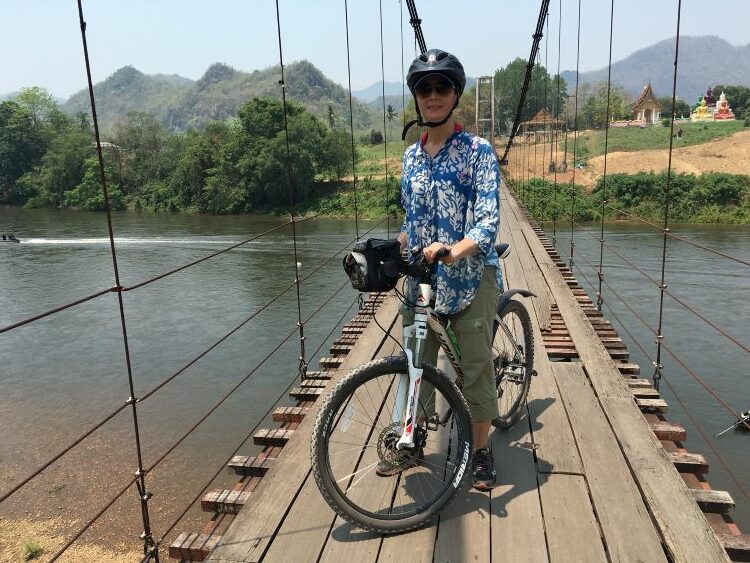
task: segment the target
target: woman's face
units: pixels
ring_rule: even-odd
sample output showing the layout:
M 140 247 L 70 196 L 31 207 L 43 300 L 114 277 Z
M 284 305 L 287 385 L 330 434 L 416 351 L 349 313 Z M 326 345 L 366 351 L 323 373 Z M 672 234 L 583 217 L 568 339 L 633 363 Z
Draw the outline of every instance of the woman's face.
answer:
M 457 94 L 451 82 L 439 75 L 435 74 L 423 78 L 415 87 L 415 96 L 423 122 L 440 122 L 448 115 L 453 108 L 457 98 Z

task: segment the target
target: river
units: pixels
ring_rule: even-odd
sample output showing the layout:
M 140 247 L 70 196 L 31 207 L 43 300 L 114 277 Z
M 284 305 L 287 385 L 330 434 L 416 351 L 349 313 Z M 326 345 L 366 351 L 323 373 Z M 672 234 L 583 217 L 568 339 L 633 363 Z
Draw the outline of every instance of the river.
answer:
M 5 491 L 125 402 L 130 396 L 117 297 L 113 292 L 0 335 L 0 428 L 0 490 Z M 294 279 L 291 227 L 286 227 L 186 270 L 123 294 L 136 397 L 141 397 L 285 289 Z M 23 243 L 0 245 L 0 327 L 115 285 L 105 215 L 65 211 L 0 208 L 0 229 L 15 228 Z M 291 289 L 227 340 L 137 406 L 144 468 L 156 462 L 183 434 L 263 360 L 294 329 L 297 318 L 296 292 Z M 148 475 L 152 521 L 157 537 L 193 498 L 297 375 L 298 339 L 293 337 Z M 36 519 L 62 516 L 68 530 L 75 530 L 116 494 L 137 468 L 132 415 L 128 407 L 0 507 L 0 515 Z M 256 216 L 206 216 L 127 213 L 112 216 L 122 285 L 129 286 L 282 224 L 286 219 Z M 679 242 L 670 241 L 666 275 L 670 289 L 746 345 L 748 337 L 750 282 L 746 267 Z M 750 408 L 747 353 L 667 298 L 664 327 L 668 346 L 738 411 Z M 354 240 L 355 226 L 352 220 L 316 219 L 297 224 L 300 272 L 303 277 Z M 700 385 L 664 354 L 665 376 L 708 437 L 732 422 L 730 415 Z M 668 418 L 687 426 L 689 450 L 706 454 L 710 463 L 709 481 L 714 488 L 730 490 L 738 504 L 736 518 L 745 532 L 750 531 L 750 507 L 664 383 L 661 391 L 671 406 Z M 661 263 L 661 237 L 638 225 L 614 225 L 607 227 L 606 241 L 658 279 Z M 606 280 L 656 327 L 659 292 L 630 268 L 605 252 Z M 347 285 L 305 328 L 307 357 L 326 340 L 337 323 L 354 315 L 355 292 Z M 746 227 L 684 226 L 677 232 L 730 255 L 750 260 L 750 229 Z M 339 255 L 301 285 L 301 316 L 308 317 L 345 282 Z M 109 541 L 135 537 L 141 529 L 136 513 L 136 495 L 131 490 L 109 512 L 104 525 L 93 527 L 86 537 Z M 750 482 L 750 435 L 733 431 L 711 442 L 743 484 Z M 650 352 L 653 338 L 604 288 L 606 301 Z M 598 242 L 577 230 L 576 250 L 598 263 Z M 194 507 L 176 531 L 194 530 L 205 522 L 206 515 Z M 650 361 L 622 334 L 645 378 L 650 376 Z M 570 236 L 569 225 L 558 229 L 558 243 L 564 257 Z M 231 487 L 237 478 L 222 471 L 212 488 Z M 385 226 L 360 221 L 360 232 L 374 227 L 373 235 L 384 236 Z M 577 260 L 592 281 L 596 277 L 581 258 Z

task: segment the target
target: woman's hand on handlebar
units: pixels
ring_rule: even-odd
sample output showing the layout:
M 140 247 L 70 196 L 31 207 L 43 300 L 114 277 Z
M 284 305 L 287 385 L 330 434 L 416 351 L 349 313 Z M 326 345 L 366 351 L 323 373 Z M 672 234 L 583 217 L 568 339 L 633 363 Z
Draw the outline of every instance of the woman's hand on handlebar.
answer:
M 451 246 L 437 242 L 435 242 L 423 249 L 423 253 L 427 262 L 431 264 L 435 263 L 438 259 L 447 265 L 451 265 L 454 261 L 451 255 Z

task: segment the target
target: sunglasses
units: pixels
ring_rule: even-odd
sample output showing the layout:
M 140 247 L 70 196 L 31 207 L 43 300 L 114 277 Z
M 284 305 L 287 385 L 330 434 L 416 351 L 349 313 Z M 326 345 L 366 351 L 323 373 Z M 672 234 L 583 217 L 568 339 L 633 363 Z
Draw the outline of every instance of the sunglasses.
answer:
M 430 96 L 434 92 L 439 96 L 445 96 L 454 91 L 453 85 L 447 81 L 441 81 L 436 83 L 420 83 L 415 88 L 415 94 L 419 97 L 425 98 Z

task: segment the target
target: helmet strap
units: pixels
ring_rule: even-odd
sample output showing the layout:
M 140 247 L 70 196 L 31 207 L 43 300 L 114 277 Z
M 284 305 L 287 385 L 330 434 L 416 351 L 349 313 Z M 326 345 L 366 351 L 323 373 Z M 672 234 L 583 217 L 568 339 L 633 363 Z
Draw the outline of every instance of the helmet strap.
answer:
M 422 127 L 436 127 L 444 124 L 451 118 L 453 111 L 458 105 L 458 98 L 454 106 L 444 119 L 438 122 L 423 122 L 421 114 L 419 111 L 417 103 L 415 98 L 415 106 L 418 118 L 407 123 L 404 127 L 402 131 L 402 141 L 405 140 L 406 135 L 409 129 L 416 124 Z

